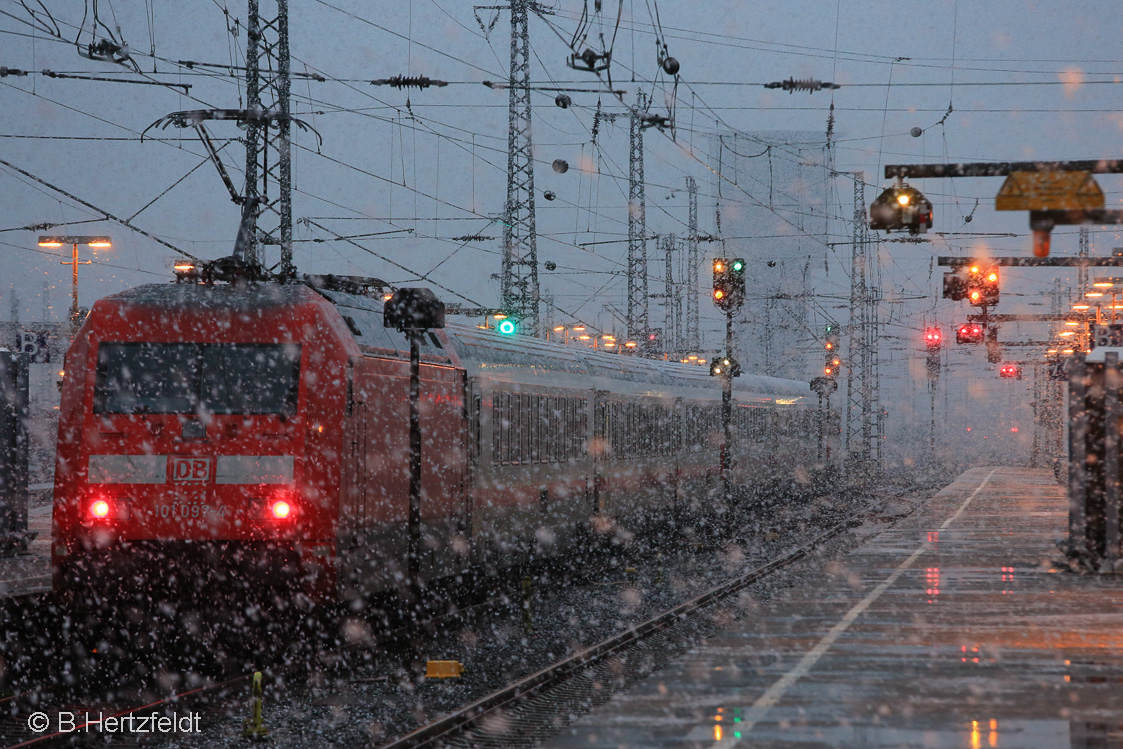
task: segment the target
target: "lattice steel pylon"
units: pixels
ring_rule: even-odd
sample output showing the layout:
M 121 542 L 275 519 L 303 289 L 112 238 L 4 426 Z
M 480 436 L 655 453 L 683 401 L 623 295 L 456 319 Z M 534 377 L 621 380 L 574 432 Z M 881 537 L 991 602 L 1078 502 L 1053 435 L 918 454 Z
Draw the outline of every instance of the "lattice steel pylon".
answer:
M 248 232 L 245 259 L 269 267 L 264 246 L 279 246 L 280 257 L 275 273 L 285 281 L 295 275 L 292 257 L 292 212 L 290 88 L 290 54 L 288 30 L 288 0 L 265 0 L 276 12 L 270 17 L 262 17 L 260 0 L 248 0 L 246 63 L 247 109 L 251 116 L 247 120 L 246 143 L 246 184 L 244 194 L 248 209 L 254 218 L 253 230 Z M 252 116 L 259 113 L 274 115 L 260 118 Z
M 629 177 L 627 280 L 627 300 L 626 323 L 628 337 L 633 340 L 641 340 L 646 354 L 649 320 L 645 185 L 644 176 L 643 117 L 646 111 L 646 95 L 640 91 L 630 117 L 629 142 Z
M 502 275 L 501 284 L 502 307 L 511 315 L 517 318 L 523 334 L 538 335 L 540 295 L 536 246 L 536 224 L 531 129 L 529 10 L 536 5 L 532 0 L 510 0 L 511 28 L 511 48 L 509 82 L 508 180 L 504 218 Z
M 882 451 L 883 417 L 878 394 L 878 306 L 880 291 L 872 281 L 874 274 L 869 252 L 869 236 L 864 195 L 864 172 L 847 173 L 854 181 L 854 213 L 852 243 L 852 259 L 847 386 L 847 417 L 845 444 L 848 470 L 870 474 L 880 470 Z
M 687 295 L 685 315 L 685 348 L 701 348 L 698 276 L 701 259 L 699 249 L 698 224 L 698 193 L 697 184 L 693 177 L 687 176 L 686 181 L 689 199 L 687 261 L 685 285 Z

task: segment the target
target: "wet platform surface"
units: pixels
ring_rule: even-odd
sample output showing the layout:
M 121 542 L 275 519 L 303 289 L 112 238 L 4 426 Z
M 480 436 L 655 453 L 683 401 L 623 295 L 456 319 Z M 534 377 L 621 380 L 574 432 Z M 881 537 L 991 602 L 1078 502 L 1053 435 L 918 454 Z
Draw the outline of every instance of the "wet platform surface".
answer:
M 919 510 L 830 565 L 811 583 L 757 604 L 755 611 L 597 709 L 545 744 L 551 747 L 896 747 L 1095 748 L 1123 746 L 1123 578 L 1069 573 L 1054 543 L 1066 533 L 1067 507 L 1064 492 L 1050 471 L 1003 467 L 969 469 Z
M 46 503 L 33 506 L 28 510 L 28 530 L 37 534 L 34 540 L 29 544 L 28 553 L 22 554 L 12 557 L 0 557 L 0 598 L 22 595 L 48 592 L 51 586 L 50 567 L 50 549 L 52 510 L 48 490 L 46 495 Z

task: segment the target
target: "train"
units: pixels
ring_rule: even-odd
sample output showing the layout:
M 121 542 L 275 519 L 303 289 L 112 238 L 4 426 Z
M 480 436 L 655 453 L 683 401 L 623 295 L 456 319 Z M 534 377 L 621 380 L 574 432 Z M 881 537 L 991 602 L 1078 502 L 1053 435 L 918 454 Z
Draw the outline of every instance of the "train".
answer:
M 245 284 L 162 283 L 141 286 L 100 299 L 92 307 L 66 354 L 58 430 L 51 557 L 54 589 L 63 596 L 189 580 L 206 591 L 213 582 L 278 588 L 315 603 L 346 602 L 400 588 L 408 570 L 409 440 L 409 344 L 404 334 L 384 325 L 381 295 L 325 283 Z M 537 556 L 565 554 L 591 539 L 630 537 L 648 526 L 705 513 L 720 501 L 721 383 L 706 368 L 584 348 L 451 323 L 425 334 L 420 344 L 422 457 L 420 574 L 424 579 L 449 578 L 475 570 L 507 567 Z M 730 480 L 744 486 L 765 478 L 802 482 L 824 467 L 823 435 L 837 432 L 837 418 L 819 408 L 806 382 L 745 374 L 734 381 Z

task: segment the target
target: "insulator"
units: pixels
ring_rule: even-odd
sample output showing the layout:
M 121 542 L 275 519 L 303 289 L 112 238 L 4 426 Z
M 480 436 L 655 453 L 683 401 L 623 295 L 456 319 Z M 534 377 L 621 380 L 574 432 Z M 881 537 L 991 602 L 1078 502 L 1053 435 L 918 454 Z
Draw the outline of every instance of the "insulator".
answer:
M 809 93 L 822 90 L 833 90 L 841 88 L 840 85 L 829 82 L 820 81 L 816 79 L 798 79 L 790 78 L 784 81 L 772 82 L 764 85 L 765 88 L 774 89 L 781 89 L 790 93 L 797 91 L 807 91 Z
M 378 79 L 371 81 L 371 85 L 387 85 L 399 89 L 413 87 L 420 89 L 424 89 L 432 86 L 439 87 L 443 87 L 448 85 L 447 81 L 432 79 L 426 76 L 409 76 L 398 75 L 387 79 Z

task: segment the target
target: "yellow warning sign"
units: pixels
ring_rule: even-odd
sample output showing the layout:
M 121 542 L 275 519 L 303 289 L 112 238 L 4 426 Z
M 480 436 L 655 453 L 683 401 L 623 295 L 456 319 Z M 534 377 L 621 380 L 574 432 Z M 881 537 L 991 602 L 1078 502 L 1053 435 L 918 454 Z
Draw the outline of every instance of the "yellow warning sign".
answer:
M 996 210 L 1082 210 L 1104 209 L 1104 194 L 1089 171 L 1050 171 L 1032 172 L 1016 171 L 1009 174 L 996 197 Z

